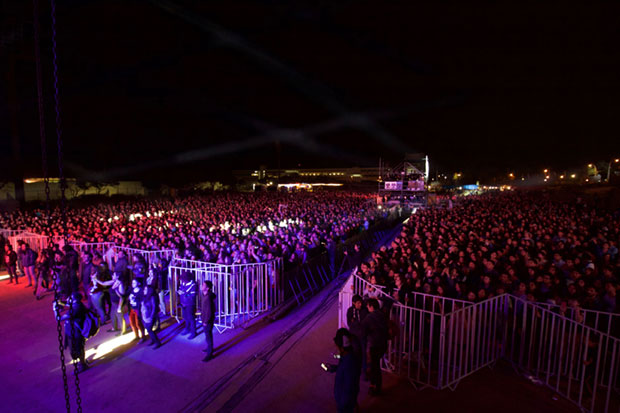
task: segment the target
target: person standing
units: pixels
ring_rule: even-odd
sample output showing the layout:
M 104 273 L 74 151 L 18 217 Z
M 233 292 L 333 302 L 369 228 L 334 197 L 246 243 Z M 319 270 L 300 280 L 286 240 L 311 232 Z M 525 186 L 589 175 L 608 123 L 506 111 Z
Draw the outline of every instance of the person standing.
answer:
M 161 347 L 161 343 L 153 329 L 153 328 L 157 322 L 158 314 L 157 298 L 154 290 L 152 286 L 146 284 L 143 289 L 143 293 L 141 303 L 141 313 L 143 324 L 148 332 L 151 342 L 149 345 L 154 345 L 154 349 Z
M 91 281 L 92 285 L 90 289 L 90 297 L 91 303 L 97 312 L 100 318 L 100 325 L 105 324 L 106 320 L 106 316 L 103 301 L 103 294 L 105 290 L 104 280 L 99 280 L 99 270 L 93 266 L 91 276 Z
M 42 298 L 39 294 L 41 290 L 44 290 L 44 286 L 49 286 L 50 263 L 49 250 L 42 250 L 40 255 L 37 259 L 36 267 L 37 273 L 37 279 L 34 293 L 37 300 Z
M 357 294 L 352 297 L 352 306 L 347 311 L 347 323 L 350 334 L 355 336 L 360 344 L 362 354 L 366 354 L 365 345 L 365 340 L 363 339 L 362 328 L 362 323 L 368 313 L 368 309 L 364 307 L 362 297 Z M 365 372 L 367 361 L 366 357 L 362 357 L 362 371 Z
M 34 285 L 36 290 L 36 284 L 35 267 L 37 256 L 36 252 L 31 249 L 27 243 L 23 243 L 20 248 L 22 253 L 21 254 L 21 262 L 24 272 L 28 279 L 28 285 L 25 287 L 29 287 Z
M 201 298 L 201 318 L 205 335 L 207 349 L 204 349 L 206 355 L 202 362 L 209 362 L 213 357 L 213 331 L 215 316 L 215 303 L 216 295 L 212 292 L 213 286 L 212 282 L 210 280 L 206 280 L 202 283 L 201 290 L 202 295 Z
M 334 341 L 339 351 L 340 357 L 339 362 L 335 370 L 336 375 L 334 385 L 334 395 L 337 406 L 338 413 L 353 413 L 356 407 L 360 387 L 359 383 L 361 370 L 359 357 L 355 353 L 353 343 L 354 338 L 347 329 L 342 328 L 337 331 Z
M 145 341 L 145 337 L 144 328 L 141 319 L 140 314 L 141 308 L 142 290 L 140 281 L 137 279 L 132 279 L 131 290 L 129 294 L 129 303 L 130 311 L 129 315 L 130 325 L 135 335 L 136 340 L 141 338 Z
M 180 301 L 182 308 L 182 315 L 185 322 L 185 327 L 181 334 L 182 335 L 189 334 L 189 338 L 190 340 L 196 337 L 196 322 L 195 318 L 196 308 L 196 284 L 189 272 L 186 271 L 182 273 L 180 287 L 179 285 L 178 293 L 180 297 Z
M 382 376 L 380 364 L 382 357 L 387 350 L 388 330 L 388 324 L 385 315 L 381 312 L 379 304 L 376 299 L 372 298 L 367 301 L 368 314 L 362 322 L 362 337 L 366 344 L 367 371 L 370 381 L 370 386 L 369 393 L 372 395 L 380 395 L 382 387 Z
M 118 273 L 116 271 L 112 276 L 112 280 L 110 281 L 100 283 L 110 287 L 110 293 L 113 306 L 111 313 L 112 323 L 112 329 L 109 329 L 108 332 L 117 332 L 116 336 L 124 335 L 127 329 L 126 327 L 125 314 L 127 313 L 128 303 L 128 286 L 124 280 L 119 279 Z
M 54 307 L 55 316 L 65 323 L 65 341 L 64 345 L 69 347 L 72 359 L 78 361 L 78 371 L 81 372 L 89 367 L 86 361 L 85 352 L 85 344 L 86 338 L 82 331 L 88 311 L 82 302 L 82 295 L 78 292 L 73 292 L 67 301 L 67 306 L 71 309 L 61 316 L 59 308 Z
M 17 265 L 17 255 L 13 248 L 11 244 L 7 243 L 5 247 L 4 261 L 9 275 L 10 280 L 9 283 L 13 283 L 13 278 L 15 281 L 15 285 L 19 284 L 16 265 Z
M 80 279 L 82 284 L 83 290 L 85 294 L 89 294 L 89 289 L 91 280 L 91 276 L 93 273 L 95 265 L 92 262 L 92 256 L 90 252 L 84 252 L 82 255 L 82 263 L 79 270 L 80 274 Z
M 168 290 L 168 272 L 166 267 L 162 261 L 159 257 L 155 257 L 153 261 L 153 269 L 154 275 L 157 281 L 158 286 L 159 302 L 159 310 L 162 314 L 166 315 L 165 299 L 165 295 Z

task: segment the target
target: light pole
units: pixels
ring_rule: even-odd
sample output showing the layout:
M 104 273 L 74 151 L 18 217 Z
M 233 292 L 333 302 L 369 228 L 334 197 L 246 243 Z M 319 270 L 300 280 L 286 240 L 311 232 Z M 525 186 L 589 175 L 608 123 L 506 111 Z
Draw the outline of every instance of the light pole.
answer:
M 610 181 L 610 177 L 612 161 L 614 163 L 616 163 L 620 162 L 620 159 L 616 158 L 611 160 L 610 161 L 608 165 L 607 182 L 609 183 Z

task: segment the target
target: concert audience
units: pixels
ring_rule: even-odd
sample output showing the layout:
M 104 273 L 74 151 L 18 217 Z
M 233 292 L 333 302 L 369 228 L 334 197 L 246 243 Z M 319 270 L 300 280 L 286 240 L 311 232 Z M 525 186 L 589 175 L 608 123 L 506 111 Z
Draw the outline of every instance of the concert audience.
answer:
M 370 283 L 365 294 L 366 298 L 377 298 L 382 290 L 404 304 L 410 303 L 412 291 L 472 301 L 479 301 L 507 292 L 529 300 L 565 307 L 615 312 L 619 311 L 616 292 L 620 275 L 620 262 L 618 254 L 618 243 L 620 236 L 620 212 L 611 212 L 583 202 L 563 203 L 541 193 L 520 194 L 469 197 L 450 209 L 428 209 L 418 211 L 403 228 L 401 234 L 390 245 L 377 251 L 360 267 L 358 274 Z

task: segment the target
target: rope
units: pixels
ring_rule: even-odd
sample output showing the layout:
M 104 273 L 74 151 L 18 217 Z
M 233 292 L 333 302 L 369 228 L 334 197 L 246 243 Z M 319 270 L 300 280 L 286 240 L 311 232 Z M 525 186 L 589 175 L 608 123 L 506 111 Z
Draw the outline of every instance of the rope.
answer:
M 68 231 L 66 209 L 66 198 L 65 194 L 66 186 L 66 181 L 63 168 L 63 146 L 62 133 L 61 112 L 59 86 L 57 43 L 56 16 L 56 0 L 50 0 L 51 8 L 52 46 L 54 87 L 54 94 L 56 117 L 57 148 L 60 186 L 61 194 L 61 215 L 63 230 L 64 245 L 68 246 Z M 74 358 L 73 361 L 76 392 L 76 403 L 78 413 L 82 413 L 80 384 L 79 377 L 78 364 Z M 69 319 L 72 319 L 73 306 L 69 305 Z M 65 258 L 66 269 L 70 271 L 69 264 L 71 263 Z M 73 331 L 73 322 L 70 322 L 72 333 Z

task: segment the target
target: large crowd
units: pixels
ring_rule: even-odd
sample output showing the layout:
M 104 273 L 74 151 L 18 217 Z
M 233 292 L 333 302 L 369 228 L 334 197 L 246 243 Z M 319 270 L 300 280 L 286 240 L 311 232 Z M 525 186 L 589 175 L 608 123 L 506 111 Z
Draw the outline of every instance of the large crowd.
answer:
M 464 198 L 452 208 L 419 210 L 403 227 L 401 234 L 390 245 L 377 251 L 360 267 L 358 274 L 370 283 L 368 295 L 377 297 L 377 291 L 382 291 L 405 305 L 411 302 L 413 292 L 425 293 L 476 302 L 507 292 L 527 300 L 541 302 L 565 308 L 577 307 L 608 312 L 617 312 L 620 308 L 616 301 L 620 269 L 618 246 L 620 235 L 620 211 L 607 211 L 581 200 L 570 203 L 562 202 L 542 193 L 510 194 Z
M 0 229 L 25 229 L 34 233 L 59 238 L 65 237 L 70 241 L 92 243 L 112 242 L 116 245 L 144 250 L 175 249 L 181 257 L 225 264 L 263 262 L 279 256 L 289 265 L 300 264 L 321 248 L 321 244 L 343 240 L 371 225 L 375 211 L 369 207 L 369 194 L 323 192 L 319 193 L 227 193 L 191 196 L 173 199 L 128 201 L 69 210 L 66 215 L 66 231 L 59 209 L 54 209 L 49 227 L 45 210 L 21 211 L 0 215 Z

